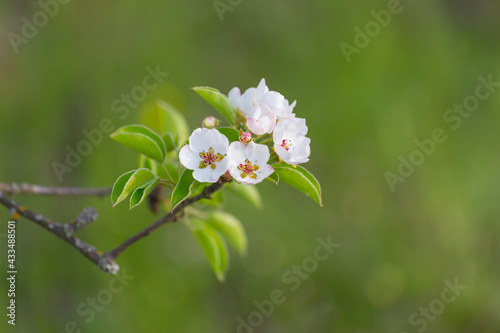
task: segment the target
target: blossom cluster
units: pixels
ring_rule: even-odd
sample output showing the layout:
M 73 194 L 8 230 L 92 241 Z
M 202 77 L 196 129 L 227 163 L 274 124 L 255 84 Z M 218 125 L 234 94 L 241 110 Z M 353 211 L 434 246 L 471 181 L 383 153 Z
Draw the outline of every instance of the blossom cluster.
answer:
M 263 143 L 272 140 L 272 153 L 281 161 L 293 165 L 308 162 L 310 153 L 310 139 L 306 136 L 308 129 L 304 119 L 296 117 L 293 112 L 296 102 L 290 104 L 283 95 L 275 91 L 270 91 L 263 78 L 257 87 L 248 88 L 243 94 L 237 86 L 229 92 L 228 98 L 234 108 L 244 120 L 240 125 L 240 139 L 230 144 L 228 138 L 213 127 L 218 125 L 214 118 L 210 117 L 203 122 L 204 128 L 199 128 L 194 131 L 189 138 L 189 143 L 180 149 L 179 156 L 180 162 L 188 169 L 193 170 L 193 177 L 200 182 L 215 182 L 227 171 L 236 181 L 246 184 L 257 184 L 272 174 L 274 170 L 269 163 L 271 156 L 270 148 Z M 261 140 L 261 144 L 254 142 Z

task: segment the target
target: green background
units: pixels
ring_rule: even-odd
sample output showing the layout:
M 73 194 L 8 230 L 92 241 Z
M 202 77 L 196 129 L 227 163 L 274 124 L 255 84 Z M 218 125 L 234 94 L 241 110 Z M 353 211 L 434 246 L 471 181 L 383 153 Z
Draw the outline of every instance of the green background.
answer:
M 294 113 L 306 119 L 312 144 L 311 161 L 305 166 L 321 180 L 324 208 L 287 185 L 259 184 L 265 206 L 258 212 L 237 198 L 226 197 L 227 210 L 238 216 L 248 231 L 249 254 L 242 258 L 233 251 L 226 282 L 219 284 L 189 230 L 181 223 L 167 225 L 130 248 L 117 261 L 132 280 L 88 322 L 75 311 L 81 303 L 105 290 L 113 277 L 102 272 L 64 242 L 24 218 L 17 225 L 17 326 L 7 326 L 4 313 L 1 325 L 11 332 L 64 332 L 66 323 L 74 320 L 83 332 L 238 332 L 238 317 L 246 319 L 275 288 L 283 291 L 286 298 L 254 332 L 418 332 L 498 332 L 500 328 L 499 240 L 500 235 L 499 124 L 500 91 L 495 91 L 455 130 L 442 117 L 447 110 L 475 93 L 479 75 L 499 80 L 500 5 L 493 0 L 463 1 L 403 1 L 402 10 L 347 62 L 338 44 L 354 44 L 355 26 L 362 28 L 374 18 L 369 12 L 387 9 L 387 1 L 244 1 L 225 13 L 221 21 L 211 1 L 70 1 L 15 53 L 7 36 L 10 31 L 20 35 L 24 16 L 30 20 L 41 8 L 37 2 L 12 0 L 0 3 L 0 181 L 32 183 L 53 186 L 109 186 L 121 174 L 136 167 L 136 154 L 107 137 L 60 183 L 51 167 L 52 161 L 64 162 L 66 145 L 74 148 L 84 138 L 82 131 L 96 129 L 103 118 L 110 118 L 116 127 L 138 121 L 139 106 L 123 121 L 110 109 L 113 101 L 142 83 L 148 65 L 170 73 L 162 86 L 149 93 L 148 100 L 160 97 L 177 106 L 187 117 L 191 130 L 199 126 L 202 118 L 217 113 L 189 88 L 206 84 L 227 93 L 234 85 L 246 89 L 265 77 L 269 87 L 298 102 Z M 130 212 L 125 204 L 112 208 L 108 198 L 59 198 L 18 196 L 14 199 L 35 211 L 62 222 L 75 218 L 83 207 L 92 206 L 101 213 L 98 220 L 77 234 L 101 250 L 109 250 L 156 219 L 144 205 Z M 446 137 L 414 172 L 391 191 L 383 174 L 398 171 L 399 155 L 407 159 L 417 147 L 414 141 L 428 139 L 435 128 L 442 128 Z M 289 270 L 314 254 L 318 236 L 341 245 L 292 291 L 282 277 Z M 452 302 L 439 309 L 441 294 L 455 278 L 468 288 Z M 441 312 L 425 323 L 410 324 L 412 314 L 432 304 Z M 2 208 L 0 216 L 6 223 L 10 213 Z M 6 253 L 5 238 L 1 238 L 2 253 Z M 2 291 L 2 304 L 7 304 L 6 292 Z M 2 269 L 7 257 L 2 254 Z

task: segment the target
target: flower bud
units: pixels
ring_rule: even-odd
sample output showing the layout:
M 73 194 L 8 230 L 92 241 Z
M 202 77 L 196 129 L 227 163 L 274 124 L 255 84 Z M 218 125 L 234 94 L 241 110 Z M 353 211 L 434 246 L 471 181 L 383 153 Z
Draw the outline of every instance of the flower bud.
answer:
M 252 134 L 249 132 L 241 132 L 240 135 L 239 140 L 244 143 L 246 144 L 252 141 Z
M 202 127 L 209 129 L 212 129 L 216 127 L 220 124 L 220 121 L 214 117 L 209 116 L 204 119 L 202 123 Z

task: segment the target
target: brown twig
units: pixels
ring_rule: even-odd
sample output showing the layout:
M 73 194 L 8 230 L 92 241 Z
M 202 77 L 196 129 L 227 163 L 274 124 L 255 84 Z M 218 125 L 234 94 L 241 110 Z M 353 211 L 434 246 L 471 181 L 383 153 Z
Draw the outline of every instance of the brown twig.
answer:
M 223 176 L 215 183 L 203 189 L 202 193 L 190 198 L 185 199 L 172 209 L 172 211 L 164 216 L 160 219 L 135 235 L 129 238 L 116 248 L 106 253 L 107 257 L 113 260 L 131 245 L 149 234 L 162 225 L 169 222 L 174 222 L 181 218 L 179 214 L 186 207 L 202 199 L 211 198 L 211 195 L 223 187 L 225 183 L 230 181 Z
M 39 214 L 37 214 L 20 205 L 11 199 L 5 196 L 0 187 L 0 204 L 10 209 L 12 217 L 16 221 L 22 216 L 32 221 L 69 243 L 74 247 L 88 259 L 95 264 L 102 270 L 111 274 L 116 274 L 120 268 L 115 262 L 117 257 L 130 246 L 161 226 L 169 222 L 174 222 L 183 217 L 182 213 L 186 207 L 202 199 L 210 199 L 212 194 L 221 189 L 225 183 L 232 181 L 222 176 L 217 182 L 209 186 L 205 187 L 201 193 L 193 197 L 185 199 L 176 206 L 167 214 L 143 230 L 127 239 L 121 244 L 109 252 L 103 253 L 99 251 L 93 246 L 84 242 L 75 236 L 74 232 L 97 218 L 97 212 L 91 208 L 84 209 L 80 215 L 73 221 L 64 224 L 56 222 Z M 72 188 L 68 195 L 78 195 L 74 193 L 86 193 L 89 195 L 99 195 L 97 189 L 78 189 Z M 57 195 L 64 195 L 64 191 L 58 191 Z M 48 194 L 47 192 L 41 193 L 30 192 L 33 194 Z M 29 191 L 15 193 L 30 193 Z M 36 186 L 38 188 L 50 188 Z M 32 189 L 34 185 L 29 185 Z
M 118 271 L 119 267 L 113 261 L 102 255 L 102 252 L 97 251 L 95 247 L 84 242 L 74 235 L 73 232 L 76 229 L 72 226 L 75 221 L 63 224 L 54 221 L 42 215 L 29 210 L 25 207 L 20 205 L 13 200 L 5 196 L 1 190 L 0 193 L 0 203 L 10 209 L 12 218 L 17 221 L 20 215 L 32 221 L 69 243 L 88 259 L 95 264 L 101 269 L 109 273 L 114 274 Z M 85 223 L 91 222 L 90 220 Z M 81 214 L 79 218 L 83 215 Z
M 12 195 L 20 194 L 41 195 L 75 196 L 97 196 L 102 197 L 111 193 L 112 187 L 102 188 L 88 188 L 66 187 L 49 187 L 31 184 L 23 183 L 13 183 L 9 184 L 5 183 L 0 183 L 0 191 Z

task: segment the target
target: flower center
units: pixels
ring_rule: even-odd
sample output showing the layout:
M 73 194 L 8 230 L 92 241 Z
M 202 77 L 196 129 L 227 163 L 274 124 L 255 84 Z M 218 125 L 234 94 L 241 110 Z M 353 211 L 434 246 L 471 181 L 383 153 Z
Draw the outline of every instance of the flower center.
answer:
M 205 167 L 210 166 L 211 170 L 216 168 L 216 162 L 219 162 L 223 160 L 226 155 L 222 155 L 218 153 L 215 153 L 213 148 L 211 146 L 208 152 L 204 151 L 200 153 L 199 154 L 202 160 L 199 165 L 199 168 L 202 169 L 207 168 Z
M 289 151 L 289 149 L 292 145 L 291 140 L 285 139 L 283 139 L 281 143 L 281 148 L 282 146 L 285 150 Z
M 245 164 L 240 164 L 236 167 L 241 171 L 241 176 L 242 178 L 246 178 L 247 176 L 253 179 L 255 179 L 258 177 L 257 176 L 254 171 L 257 171 L 259 168 L 260 167 L 256 165 L 252 165 L 252 164 L 247 158 L 245 161 Z

